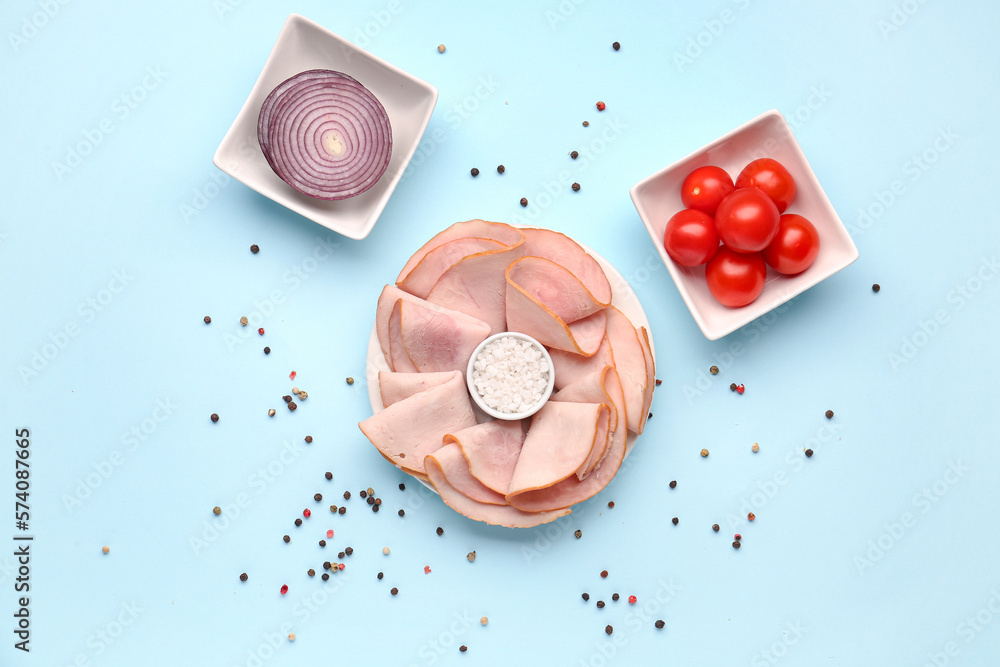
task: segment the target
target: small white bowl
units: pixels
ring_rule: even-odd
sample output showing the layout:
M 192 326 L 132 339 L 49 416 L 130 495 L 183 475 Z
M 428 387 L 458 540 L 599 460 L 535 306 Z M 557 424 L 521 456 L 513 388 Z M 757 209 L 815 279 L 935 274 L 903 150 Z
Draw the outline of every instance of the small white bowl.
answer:
M 545 347 L 531 336 L 517 332 L 501 332 L 488 337 L 474 350 L 467 366 L 467 382 L 470 394 L 477 407 L 493 418 L 504 420 L 518 420 L 528 418 L 534 414 L 549 400 L 554 388 L 555 372 L 551 357 Z M 543 359 L 547 361 L 549 366 L 548 380 L 546 388 L 542 394 L 542 398 L 528 411 L 516 413 L 503 413 L 487 406 L 475 386 L 473 379 L 474 365 L 477 358 L 484 348 L 493 341 L 505 337 L 513 338 L 531 343 L 542 355 Z
M 635 185 L 630 190 L 631 198 L 654 244 L 700 329 L 709 340 L 716 340 L 736 330 L 784 303 L 854 262 L 859 256 L 856 246 L 823 190 L 784 118 L 777 110 L 771 110 L 728 133 Z M 771 157 L 785 166 L 796 181 L 797 195 L 786 212 L 803 215 L 814 224 L 820 236 L 820 251 L 813 265 L 802 273 L 791 276 L 780 275 L 769 268 L 763 292 L 755 301 L 745 307 L 731 308 L 721 305 L 709 292 L 705 279 L 705 267 L 683 267 L 673 262 L 664 249 L 663 238 L 666 225 L 671 216 L 684 208 L 680 195 L 680 186 L 687 174 L 699 166 L 715 165 L 725 169 L 734 180 L 749 162 L 760 157 Z
M 213 163 L 229 175 L 269 198 L 333 231 L 353 239 L 363 239 L 369 234 L 415 152 L 436 104 L 438 92 L 435 87 L 403 71 L 300 15 L 291 14 L 286 21 L 251 93 L 214 155 Z M 317 199 L 298 192 L 275 174 L 264 157 L 257 139 L 257 120 L 263 100 L 280 83 L 291 76 L 308 69 L 331 69 L 343 72 L 358 80 L 380 100 L 390 118 L 393 142 L 391 159 L 386 171 L 372 188 L 356 197 L 334 201 Z

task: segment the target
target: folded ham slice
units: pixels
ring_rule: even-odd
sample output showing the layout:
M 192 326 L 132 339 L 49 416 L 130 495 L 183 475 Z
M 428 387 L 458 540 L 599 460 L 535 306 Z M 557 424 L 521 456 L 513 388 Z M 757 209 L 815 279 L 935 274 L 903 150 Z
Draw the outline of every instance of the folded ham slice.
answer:
M 489 325 L 466 314 L 444 308 L 409 294 L 394 286 L 386 285 L 379 298 L 376 315 L 376 332 L 386 360 L 392 370 L 400 372 L 435 372 L 455 370 L 464 371 L 474 348 L 489 335 Z
M 405 471 L 424 476 L 424 457 L 440 448 L 445 434 L 462 430 L 477 423 L 464 377 L 458 374 L 450 380 L 392 404 L 384 410 L 359 423 L 360 429 L 384 457 Z
M 433 387 L 444 383 L 456 377 L 462 378 L 464 374 L 459 371 L 419 373 L 413 372 L 391 372 L 379 371 L 378 376 L 379 388 L 383 407 L 387 407 L 392 404 Z
M 651 403 L 655 380 L 655 366 L 645 328 L 638 331 L 622 312 L 613 306 L 607 309 L 607 334 L 611 347 L 615 366 L 620 376 L 627 406 L 628 418 L 628 429 L 638 434 L 642 432 L 646 421 Z
M 507 495 L 508 501 L 514 506 L 525 511 L 548 511 L 567 507 L 584 501 L 601 491 L 613 478 L 621 466 L 626 452 L 627 431 L 624 425 L 627 420 L 625 401 L 620 380 L 614 368 L 609 367 L 603 372 L 603 383 L 606 400 L 616 408 L 618 427 L 611 434 L 609 448 L 599 466 L 582 481 L 575 476 L 571 476 L 556 484 L 530 491 Z
M 606 439 L 609 426 L 609 410 L 604 404 L 564 403 L 549 401 L 534 415 L 519 456 L 507 495 L 508 501 L 518 494 L 551 486 L 570 477 L 578 478 L 581 474 L 593 448 Z
M 554 386 L 557 391 L 587 376 L 599 371 L 608 365 L 614 365 L 610 344 L 606 333 L 598 350 L 593 356 L 588 357 L 562 350 L 551 348 L 549 352 L 553 363 L 555 378 Z
M 551 522 L 572 512 L 569 508 L 562 508 L 553 511 L 525 512 L 508 505 L 497 505 L 478 502 L 463 494 L 450 484 L 435 454 L 427 455 L 425 462 L 428 479 L 445 503 L 454 510 L 471 519 L 484 522 L 488 524 L 514 528 L 527 528 Z
M 565 268 L 547 259 L 535 257 L 526 257 L 511 264 L 507 269 L 506 316 L 509 329 L 530 335 L 547 347 L 563 350 L 586 356 L 592 356 L 597 352 L 604 337 L 606 318 L 603 306 L 594 300 L 582 283 Z
M 451 487 L 463 495 L 477 502 L 494 505 L 508 505 L 504 495 L 490 489 L 484 485 L 471 474 L 468 460 L 464 457 L 461 446 L 450 442 L 429 455 L 436 463 L 441 473 Z
M 448 242 L 428 252 L 420 261 L 396 286 L 420 298 L 427 298 L 435 284 L 446 271 L 465 257 L 483 252 L 500 250 L 508 246 L 498 240 L 486 238 L 460 238 Z
M 445 436 L 444 443 L 455 443 L 460 446 L 463 454 L 468 462 L 471 474 L 486 487 L 502 495 L 506 495 L 525 439 L 525 434 L 520 420 L 491 420 Z
M 577 243 L 563 234 L 547 229 L 527 228 L 521 230 L 525 236 L 525 256 L 534 256 L 546 258 L 564 267 L 581 281 L 596 301 L 604 306 L 610 305 L 612 298 L 612 289 L 605 273 L 599 263 Z
M 618 410 L 608 393 L 606 385 L 606 374 L 614 367 L 609 365 L 597 371 L 592 373 L 568 385 L 552 396 L 550 400 L 562 402 L 595 403 L 603 403 L 609 408 L 609 429 L 603 442 L 596 443 L 584 467 L 585 474 L 579 479 L 583 479 L 588 475 L 602 462 L 610 447 L 612 439 L 619 426 L 625 431 L 625 418 L 623 414 L 620 420 Z
M 519 229 L 503 223 L 491 222 L 477 219 L 454 223 L 449 227 L 435 235 L 408 259 L 396 280 L 396 284 L 405 283 L 410 275 L 430 252 L 452 241 L 463 239 L 488 239 L 496 241 L 506 246 L 523 244 L 524 236 Z

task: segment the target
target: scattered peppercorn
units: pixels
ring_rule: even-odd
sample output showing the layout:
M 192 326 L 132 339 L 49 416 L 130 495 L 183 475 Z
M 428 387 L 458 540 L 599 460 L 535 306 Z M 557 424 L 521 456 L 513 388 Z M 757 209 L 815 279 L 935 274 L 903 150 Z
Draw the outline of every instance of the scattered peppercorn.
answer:
M 526 207 L 528 203 L 528 201 L 526 198 L 522 197 L 520 200 L 520 204 L 522 207 Z
M 222 511 L 221 508 L 222 507 L 216 506 L 213 509 L 213 513 L 216 515 L 220 515 Z
M 590 597 L 588 593 L 583 593 L 582 595 L 582 599 L 585 601 L 589 601 Z
M 718 366 L 714 365 L 710 367 L 710 373 L 713 375 L 717 375 L 719 374 L 719 370 Z
M 216 413 L 212 413 L 210 417 L 211 421 L 215 423 L 219 421 L 219 415 Z
M 353 385 L 354 383 L 354 378 L 352 377 L 347 377 L 346 379 L 346 383 L 349 385 Z
M 269 355 L 271 351 L 271 349 L 267 346 L 265 346 L 263 350 L 266 355 Z
M 314 494 L 314 499 L 317 503 L 318 502 L 322 501 L 322 494 L 318 493 Z
M 733 548 L 735 549 L 739 549 L 741 546 L 741 542 L 737 540 L 732 543 Z
M 660 379 L 655 379 L 655 386 L 659 386 L 662 384 L 662 380 Z
M 328 480 L 332 480 L 333 476 L 332 472 L 327 471 L 324 476 Z M 307 442 L 311 441 L 307 439 Z M 306 437 L 309 438 L 309 436 Z
M 367 494 L 370 496 L 374 496 L 374 491 L 372 487 L 368 487 L 366 490 Z
M 309 518 L 311 515 L 311 510 L 309 510 L 308 508 L 303 510 L 303 513 L 302 513 L 305 518 Z
M 708 457 L 709 455 L 709 450 L 705 448 L 703 448 L 700 453 L 701 456 L 704 457 Z
M 834 412 L 831 410 L 827 410 L 825 413 L 826 418 L 831 420 L 834 415 Z
M 296 403 L 293 401 L 288 403 L 287 408 L 288 406 L 289 411 L 294 411 L 297 407 Z
M 662 629 L 665 625 L 664 621 L 662 620 L 657 620 L 654 624 L 655 628 L 660 629 Z
M 315 570 L 311 568 L 307 571 L 307 575 L 310 577 L 314 577 L 315 575 Z
M 288 586 L 283 584 L 280 589 L 280 594 L 285 595 L 288 591 Z
M 582 126 L 585 127 L 589 127 L 589 121 L 586 121 L 586 120 L 582 122 Z
M 751 513 L 748 513 L 747 518 L 751 522 L 755 520 L 756 517 L 754 513 L 753 512 L 749 512 Z
M 812 449 L 806 449 L 805 452 L 806 457 L 808 458 L 812 457 L 813 453 L 814 453 Z
M 598 101 L 596 104 L 596 108 L 600 111 L 604 111 L 606 108 L 606 104 L 602 101 Z
M 730 390 L 732 391 L 736 391 L 737 387 L 738 386 L 734 383 L 731 383 L 730 386 Z
M 107 546 L 103 546 L 102 548 L 102 552 L 103 554 L 107 554 L 110 552 L 110 548 Z
M 628 599 L 629 604 L 636 604 L 638 598 L 634 595 L 630 595 Z
M 574 150 L 570 153 L 570 157 L 575 160 L 576 159 L 577 159 L 579 155 L 578 151 Z
M 345 554 L 346 555 L 344 551 L 340 551 L 337 556 L 340 560 L 341 559 L 345 558 Z
M 756 453 L 759 451 L 759 444 L 755 442 L 752 446 L 752 450 L 755 454 Z
M 341 516 L 342 515 L 346 514 L 347 509 L 345 509 L 347 508 L 342 506 L 338 509 L 338 512 Z
M 446 48 L 444 44 L 440 44 L 437 48 L 437 51 L 440 53 L 444 53 L 446 50 Z
M 376 507 L 380 506 L 382 504 L 382 500 L 379 498 L 375 498 L 375 499 L 374 503 Z
M 262 336 L 265 334 L 265 331 L 263 327 L 259 327 L 261 328 L 258 328 L 258 334 Z
M 383 549 L 382 551 L 384 555 L 388 555 L 390 552 L 390 551 L 389 547 L 383 547 Z
M 391 595 L 395 596 L 396 595 L 398 594 L 398 588 L 394 587 L 390 590 Z
M 571 187 L 573 191 L 578 191 L 582 188 L 578 182 L 574 182 Z
M 597 607 L 600 608 L 604 608 L 605 606 L 605 602 L 601 600 L 598 600 L 596 604 Z
M 719 524 L 713 524 L 712 529 L 715 532 L 719 532 L 720 528 Z
M 405 512 L 403 509 L 399 509 L 397 513 L 399 517 L 400 516 L 401 517 L 405 516 Z
M 398 490 L 404 491 L 406 487 L 405 488 L 405 483 L 399 483 L 398 488 L 400 489 Z
M 367 504 L 370 505 L 374 505 L 375 501 L 374 497 L 369 496 L 366 500 Z
M 332 566 L 331 562 L 327 561 L 323 563 L 323 568 L 326 570 L 330 570 Z
M 601 577 L 603 578 L 607 578 L 608 574 L 608 571 L 606 570 L 602 570 L 600 574 Z
M 488 617 L 484 616 L 480 618 L 481 625 L 483 625 L 484 626 L 488 624 Z
M 354 551 L 352 547 L 347 547 L 345 550 L 345 554 L 348 556 L 350 556 L 352 555 Z
M 499 165 L 498 164 L 497 171 L 499 174 L 503 174 L 505 172 L 505 168 L 503 164 Z
M 470 172 L 473 177 L 475 177 L 479 175 L 479 169 L 474 167 L 475 168 L 472 168 Z
M 577 529 L 574 534 L 577 539 L 580 539 L 582 536 L 582 531 L 579 529 Z
M 674 480 L 669 483 L 669 487 L 672 489 L 676 488 L 677 484 L 676 480 Z
M 328 581 L 330 577 L 329 573 L 323 573 L 321 577 L 323 581 Z
M 254 254 L 258 253 L 260 249 L 258 245 L 253 243 L 250 247 L 250 251 Z
M 444 530 L 443 529 L 443 528 L 439 526 L 439 527 L 436 528 L 436 534 L 439 536 L 443 535 Z
M 607 505 L 608 508 L 614 508 L 615 506 L 615 505 L 614 501 L 609 501 Z
M 268 416 L 271 417 L 275 416 L 276 412 L 277 411 L 273 408 L 268 410 Z
M 467 560 L 470 562 L 474 562 L 476 559 L 476 551 L 472 551 L 467 554 Z
M 246 316 L 242 316 L 240 319 L 240 324 L 243 326 L 247 326 L 248 322 L 248 318 Z
M 741 534 L 737 533 L 734 535 L 734 539 L 738 541 L 740 541 L 742 538 Z
M 345 491 L 343 495 L 343 496 L 345 500 L 349 500 L 351 496 L 350 492 L 349 491 Z
M 878 293 L 880 290 L 880 285 L 877 283 L 876 283 L 872 285 L 872 288 L 873 292 Z
M 620 50 L 620 43 L 616 41 L 612 43 L 612 48 L 616 51 Z
M 384 575 L 382 571 L 378 572 L 377 577 L 378 580 L 382 580 Z
M 239 578 L 241 582 L 246 582 L 248 579 L 248 574 L 244 572 L 240 574 Z
M 289 633 L 288 636 L 288 640 L 292 642 L 294 642 L 296 638 L 296 637 L 295 633 Z
M 285 543 L 289 543 L 290 541 L 290 536 L 286 534 L 282 538 Z M 297 521 L 299 521 L 298 518 Z
M 302 525 L 302 519 L 300 518 L 296 518 L 294 523 L 297 527 Z
M 290 403 L 292 401 L 292 397 L 289 395 L 284 395 L 282 398 L 286 403 Z
M 671 521 L 672 521 L 673 525 L 677 526 L 679 522 L 679 518 L 677 517 L 673 517 Z
M 617 602 L 620 598 L 620 596 L 618 593 L 614 593 L 612 596 L 612 600 Z
M 605 631 L 607 635 L 611 635 L 613 632 L 613 626 L 609 624 L 609 625 L 606 626 Z
M 460 652 L 464 653 L 465 652 L 469 649 L 468 648 L 466 645 L 461 645 L 459 648 Z
M 324 547 L 324 549 L 326 545 L 326 541 L 322 539 L 318 541 L 318 543 L 320 547 Z
M 210 324 L 211 322 L 211 317 L 206 315 L 204 318 L 205 325 L 206 324 Z
M 336 505 L 331 505 L 330 508 L 330 512 L 333 513 L 337 513 L 338 509 Z
M 364 490 L 362 490 L 359 492 L 359 496 L 363 499 L 367 498 L 368 493 Z
M 741 395 L 745 393 L 745 388 L 744 384 L 740 383 L 742 384 L 737 385 L 736 390 L 737 393 Z

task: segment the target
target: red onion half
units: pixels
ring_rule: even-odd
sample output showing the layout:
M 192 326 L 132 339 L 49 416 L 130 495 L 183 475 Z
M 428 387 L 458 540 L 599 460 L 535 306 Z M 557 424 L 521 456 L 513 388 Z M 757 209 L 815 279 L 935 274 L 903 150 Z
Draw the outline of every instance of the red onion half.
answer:
M 296 190 L 317 199 L 338 200 L 356 196 L 370 189 L 385 172 L 391 157 L 392 135 L 389 117 L 379 100 L 357 80 L 341 72 L 317 69 L 302 72 L 282 82 L 267 96 L 259 112 L 257 134 L 264 156 L 277 175 Z

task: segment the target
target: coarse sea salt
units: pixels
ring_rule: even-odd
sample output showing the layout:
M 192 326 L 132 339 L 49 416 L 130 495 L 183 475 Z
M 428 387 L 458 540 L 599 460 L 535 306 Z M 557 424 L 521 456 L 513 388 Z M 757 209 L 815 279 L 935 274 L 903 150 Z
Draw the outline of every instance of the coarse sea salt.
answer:
M 474 361 L 472 378 L 476 390 L 482 398 L 485 405 L 500 413 L 509 414 L 528 412 L 538 405 L 546 391 L 551 370 L 550 365 L 540 349 L 532 342 L 513 337 L 503 336 L 485 345 Z

